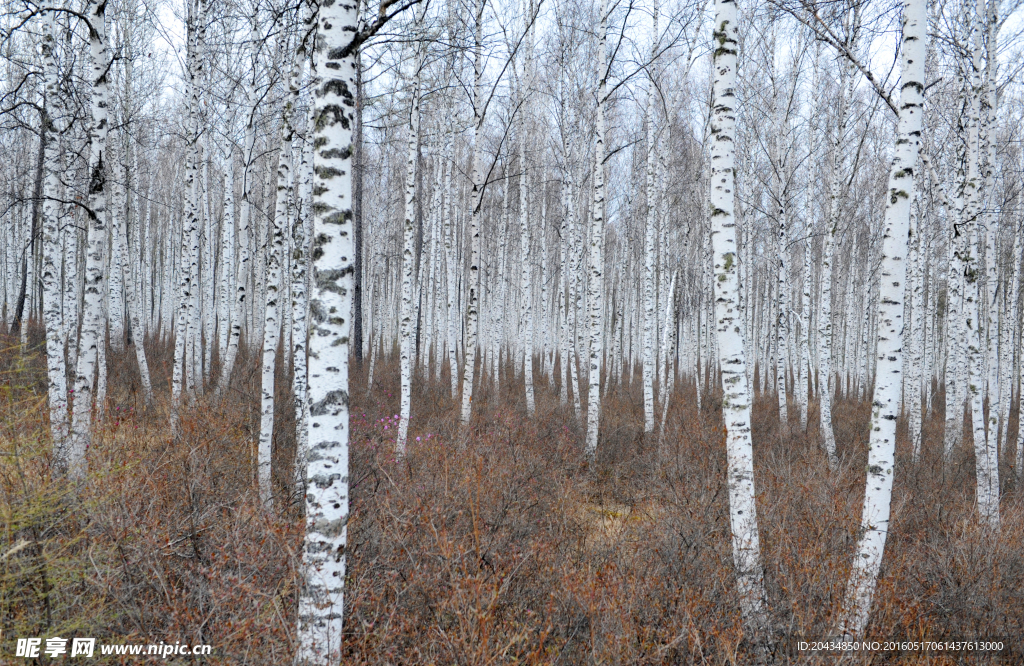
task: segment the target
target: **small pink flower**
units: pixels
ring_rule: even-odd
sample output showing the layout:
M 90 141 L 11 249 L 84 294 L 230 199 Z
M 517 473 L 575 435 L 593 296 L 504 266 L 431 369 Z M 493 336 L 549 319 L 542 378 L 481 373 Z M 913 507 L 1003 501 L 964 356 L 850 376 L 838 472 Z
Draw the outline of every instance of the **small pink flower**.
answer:
M 417 436 L 416 439 L 416 441 L 420 441 L 421 439 L 421 437 Z

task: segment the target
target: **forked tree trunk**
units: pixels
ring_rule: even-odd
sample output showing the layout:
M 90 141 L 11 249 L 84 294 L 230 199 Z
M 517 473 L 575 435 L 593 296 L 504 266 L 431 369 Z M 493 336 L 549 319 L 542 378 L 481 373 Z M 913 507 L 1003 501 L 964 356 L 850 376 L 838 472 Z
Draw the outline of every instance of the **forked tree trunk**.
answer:
M 92 383 L 95 372 L 103 322 L 104 250 L 106 235 L 106 181 L 104 168 L 108 127 L 107 103 L 108 93 L 108 49 L 104 27 L 106 4 L 104 0 L 93 0 L 88 4 L 87 13 L 90 19 L 90 78 L 92 87 L 89 169 L 89 219 L 81 333 L 75 385 L 71 430 L 71 445 L 67 462 L 69 475 L 76 479 L 83 479 L 87 470 L 85 457 L 91 438 L 90 432 L 93 396 Z
M 175 325 L 175 342 L 170 421 L 171 437 L 178 437 L 182 396 L 186 377 L 186 352 L 190 340 L 194 342 L 195 324 L 195 308 L 194 299 L 198 288 L 194 278 L 198 272 L 199 250 L 197 184 L 199 89 L 200 72 L 203 66 L 202 55 L 197 53 L 200 41 L 198 35 L 205 21 L 205 0 L 189 0 L 188 23 L 188 52 L 187 57 L 189 109 L 188 124 L 188 139 L 186 165 L 186 190 L 188 196 L 182 230 L 180 250 L 179 302 Z
M 292 174 L 292 143 L 293 135 L 292 118 L 295 98 L 291 97 L 286 103 L 282 114 L 281 127 L 281 141 L 278 158 L 275 209 L 267 251 L 266 297 L 264 312 L 264 330 L 262 355 L 261 404 L 261 424 L 258 454 L 258 472 L 261 501 L 265 507 L 270 508 L 273 500 L 271 482 L 274 420 L 275 372 L 277 353 L 281 340 L 281 316 L 285 312 L 280 301 L 285 284 L 282 273 L 284 246 L 284 235 L 288 222 L 289 202 L 292 198 L 293 179 Z M 296 74 L 293 70 L 288 76 L 288 88 L 297 92 L 295 80 Z

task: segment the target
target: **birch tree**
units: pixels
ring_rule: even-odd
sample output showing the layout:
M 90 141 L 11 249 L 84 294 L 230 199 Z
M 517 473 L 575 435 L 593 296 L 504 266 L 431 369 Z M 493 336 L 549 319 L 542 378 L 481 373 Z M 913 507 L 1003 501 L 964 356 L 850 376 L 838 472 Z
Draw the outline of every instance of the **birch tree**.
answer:
M 481 134 L 485 117 L 485 102 L 483 98 L 483 18 L 487 0 L 481 0 L 475 12 L 474 33 L 474 79 L 472 100 L 473 112 L 473 137 L 471 147 L 471 164 L 472 184 L 470 220 L 470 250 L 467 303 L 463 382 L 461 408 L 461 423 L 467 426 L 472 412 L 472 394 L 479 332 L 480 270 L 480 209 L 482 201 L 483 181 L 481 146 Z
M 880 280 L 881 296 L 878 301 L 877 366 L 872 412 L 864 503 L 861 516 L 861 526 L 844 608 L 838 624 L 845 635 L 862 637 L 870 615 L 871 604 L 884 552 L 890 518 L 893 475 L 895 464 L 895 439 L 897 418 L 899 414 L 903 359 L 903 313 L 908 235 L 915 176 L 918 169 L 925 87 L 924 70 L 926 49 L 927 9 L 925 0 L 903 0 L 898 133 L 895 152 L 890 169 L 884 223 Z
M 711 119 L 710 216 L 714 274 L 715 318 L 723 392 L 722 406 L 726 437 L 730 518 L 733 557 L 744 627 L 749 636 L 758 636 L 767 627 L 766 606 L 756 508 L 750 419 L 751 399 L 747 388 L 742 325 L 738 304 L 737 253 L 735 227 L 735 152 L 737 63 L 739 24 L 735 0 L 716 0 L 713 33 L 713 85 Z
M 421 75 L 425 53 L 425 41 L 421 40 L 417 46 L 413 64 L 412 87 L 410 94 L 408 137 L 408 156 L 406 170 L 403 233 L 404 241 L 402 255 L 402 288 L 400 351 L 401 375 L 401 396 L 399 430 L 396 442 L 396 457 L 401 458 L 405 452 L 411 409 L 411 387 L 414 364 L 414 306 L 413 299 L 417 197 L 417 168 L 420 134 L 420 95 Z M 421 27 L 417 20 L 417 30 Z
M 598 68 L 597 113 L 595 143 L 595 162 L 593 182 L 593 207 L 590 234 L 588 290 L 589 328 L 589 356 L 587 416 L 587 430 L 585 448 L 585 455 L 592 463 L 596 455 L 599 432 L 601 401 L 600 388 L 602 355 L 604 247 L 605 207 L 605 106 L 608 96 L 607 80 L 610 72 L 607 57 L 607 30 L 608 12 L 605 0 L 601 0 L 599 11 L 600 24 L 598 35 Z
M 82 479 L 86 472 L 86 454 L 91 438 L 91 418 L 93 406 L 92 380 L 97 368 L 98 348 L 102 341 L 100 329 L 103 324 L 104 252 L 106 233 L 106 178 L 104 169 L 108 126 L 107 108 L 109 59 L 105 29 L 106 0 L 97 0 L 88 3 L 87 12 L 90 47 L 91 114 L 89 168 L 89 220 L 84 282 L 82 319 L 71 426 L 71 442 L 67 463 L 69 475 L 76 479 Z
M 50 427 L 55 457 L 59 458 L 65 445 L 68 423 L 68 397 L 64 339 L 61 328 L 61 301 L 59 279 L 61 240 L 60 234 L 59 177 L 59 147 L 53 110 L 58 104 L 58 72 L 54 54 L 54 13 L 51 9 L 41 17 L 43 30 L 41 49 L 44 71 L 44 99 L 42 109 L 40 140 L 44 146 L 44 200 L 42 214 L 44 264 L 42 276 L 44 321 L 46 329 L 46 349 Z

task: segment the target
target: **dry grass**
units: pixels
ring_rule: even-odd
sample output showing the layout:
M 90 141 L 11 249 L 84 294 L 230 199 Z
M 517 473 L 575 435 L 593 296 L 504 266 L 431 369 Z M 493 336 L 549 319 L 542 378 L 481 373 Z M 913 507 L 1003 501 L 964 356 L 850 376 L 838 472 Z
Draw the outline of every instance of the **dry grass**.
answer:
M 536 418 L 527 420 L 521 382 L 506 382 L 498 394 L 487 380 L 477 397 L 471 429 L 460 432 L 446 377 L 439 386 L 416 382 L 409 456 L 399 465 L 393 459 L 398 366 L 379 359 L 373 393 L 367 394 L 360 369 L 353 371 L 350 545 L 345 664 L 748 664 L 757 658 L 742 635 L 732 575 L 723 436 L 713 395 L 698 415 L 693 384 L 677 388 L 663 441 L 643 436 L 640 382 L 614 389 L 604 403 L 598 463 L 591 470 L 581 463 L 582 431 L 552 391 L 539 385 Z M 78 490 L 50 477 L 41 359 L 8 347 L 0 355 L 0 523 L 0 556 L 24 541 L 21 550 L 0 562 L 0 663 L 7 663 L 16 636 L 89 635 L 111 642 L 212 643 L 216 655 L 205 663 L 287 665 L 294 622 L 296 558 L 302 529 L 295 490 L 288 487 L 293 451 L 291 396 L 280 390 L 275 461 L 279 515 L 259 510 L 253 485 L 259 378 L 253 358 L 240 358 L 232 391 L 223 401 L 199 396 L 183 416 L 184 436 L 169 442 L 163 403 L 147 412 L 137 403 L 131 356 L 111 358 L 111 399 L 92 456 L 90 484 Z M 925 421 L 925 459 L 912 469 L 903 436 L 899 440 L 892 529 L 869 634 L 876 639 L 1002 638 L 1010 649 L 1000 656 L 875 653 L 845 663 L 1024 663 L 1024 510 L 1012 480 L 1003 482 L 1003 533 L 997 538 L 978 530 L 973 503 L 973 455 L 965 448 L 951 466 L 941 466 L 941 401 L 938 414 Z M 813 424 L 805 435 L 793 418 L 790 436 L 781 438 L 774 395 L 755 400 L 754 433 L 759 515 L 777 663 L 832 664 L 839 658 L 798 652 L 796 641 L 826 638 L 842 600 L 863 490 L 869 408 L 860 402 L 840 401 L 835 408 L 836 435 L 843 464 L 838 474 L 829 473 Z M 167 346 L 148 342 L 159 395 L 165 395 L 170 362 Z

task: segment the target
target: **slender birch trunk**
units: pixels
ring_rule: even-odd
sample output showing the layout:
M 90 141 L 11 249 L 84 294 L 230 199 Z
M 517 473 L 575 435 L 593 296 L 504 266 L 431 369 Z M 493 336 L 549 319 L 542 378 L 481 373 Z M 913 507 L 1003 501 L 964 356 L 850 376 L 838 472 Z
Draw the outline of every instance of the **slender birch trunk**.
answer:
M 292 171 L 292 144 L 294 133 L 292 124 L 295 96 L 291 96 L 285 103 L 281 121 L 281 140 L 278 158 L 275 209 L 267 250 L 266 295 L 264 314 L 264 328 L 262 358 L 261 397 L 261 424 L 258 453 L 258 475 L 261 501 L 265 507 L 271 508 L 273 500 L 271 482 L 274 418 L 275 373 L 277 353 L 282 338 L 281 317 L 284 313 L 280 300 L 284 282 L 282 274 L 284 235 L 288 222 L 288 204 L 292 197 L 293 182 Z M 288 76 L 288 88 L 297 93 L 296 72 L 292 71 Z
M 668 366 L 669 360 L 674 351 L 674 341 L 671 337 L 675 328 L 675 291 L 677 275 L 673 273 L 666 307 L 667 311 L 664 324 L 662 356 Z M 675 372 L 670 370 L 668 374 L 668 379 L 661 396 L 662 410 L 659 433 L 659 443 L 663 440 L 667 421 L 667 417 L 672 391 L 674 386 Z
M 417 167 L 420 133 L 420 96 L 421 74 L 425 53 L 424 40 L 418 47 L 414 65 L 415 69 L 410 104 L 407 164 L 405 181 L 404 238 L 402 257 L 402 270 L 400 336 L 400 351 L 401 383 L 399 428 L 395 446 L 396 458 L 402 458 L 405 452 L 411 409 L 411 385 L 414 362 L 415 345 L 413 287 L 415 263 L 417 192 Z
M 911 442 L 912 460 L 915 464 L 919 463 L 921 447 L 921 391 L 922 357 L 924 349 L 923 333 L 923 321 L 925 317 L 923 295 L 924 291 L 923 276 L 921 269 L 921 230 L 919 199 L 915 192 L 914 202 L 919 206 L 911 212 L 909 260 L 910 274 L 907 278 L 911 288 L 911 318 L 909 323 L 910 343 L 907 347 L 910 355 L 910 367 L 906 378 L 904 391 L 908 394 L 906 402 L 909 414 L 908 427 Z
M 964 247 L 964 238 L 956 221 L 953 210 L 949 210 L 949 226 L 951 231 L 948 255 L 949 274 L 947 284 L 946 337 L 947 357 L 944 381 L 945 395 L 944 461 L 949 462 L 956 447 L 961 443 L 963 424 L 963 394 L 961 386 L 964 332 L 962 303 L 963 299 Z
M 528 209 L 529 205 L 527 159 L 527 131 L 529 127 L 529 101 L 532 83 L 532 69 L 533 33 L 531 28 L 533 20 L 534 4 L 532 0 L 524 0 L 524 39 L 526 43 L 521 47 L 525 51 L 522 77 L 520 81 L 520 97 L 523 108 L 519 131 L 519 160 L 520 172 L 519 185 L 520 251 L 521 271 L 520 286 L 521 308 L 523 331 L 521 342 L 523 349 L 523 369 L 527 414 L 531 419 L 535 413 L 535 401 L 533 379 L 533 300 L 531 274 L 529 220 Z
M 475 16 L 474 77 L 473 99 L 474 117 L 471 172 L 472 176 L 470 239 L 471 248 L 470 253 L 467 305 L 461 421 L 462 425 L 468 425 L 472 410 L 472 396 L 479 332 L 480 270 L 480 220 L 484 175 L 482 171 L 482 136 L 484 117 L 483 96 L 483 17 L 487 0 L 480 0 Z
M 800 402 L 800 427 L 803 432 L 807 431 L 809 392 L 810 342 L 810 303 L 811 277 L 810 238 L 808 235 L 803 242 L 802 290 L 800 324 L 800 366 L 797 375 L 799 386 L 796 392 Z
M 233 293 L 234 279 L 236 268 L 235 256 L 236 250 L 234 206 L 234 159 L 230 150 L 223 157 L 224 176 L 223 193 L 223 217 L 221 223 L 221 247 L 219 298 L 218 308 L 220 312 L 218 330 L 218 357 L 223 368 L 232 338 L 231 332 L 236 321 Z M 236 349 L 237 354 L 237 339 L 235 339 Z
M 111 264 L 111 274 L 122 273 L 126 293 L 130 296 L 126 300 L 127 309 L 132 333 L 132 343 L 135 350 L 145 406 L 149 407 L 153 401 L 153 389 L 144 344 L 144 332 L 141 311 L 141 305 L 137 298 L 133 297 L 137 292 L 130 254 L 128 250 L 128 235 L 126 225 L 115 224 L 112 229 L 114 247 L 122 251 L 114 253 L 121 258 L 121 265 Z M 125 172 L 125 183 L 131 177 L 126 167 Z M 111 341 L 115 340 L 113 333 L 111 333 Z
M 741 314 L 738 309 L 738 289 L 734 205 L 737 64 L 739 27 L 737 6 L 734 0 L 716 0 L 713 39 L 718 45 L 713 54 L 713 95 L 711 125 L 710 213 L 714 274 L 714 304 L 723 393 L 722 406 L 726 437 L 730 517 L 733 557 L 744 628 L 750 637 L 758 637 L 767 627 L 766 602 L 757 521 L 750 422 L 751 400 L 747 387 Z
M 453 131 L 450 126 L 446 132 L 444 155 L 443 194 L 444 198 L 443 213 L 447 298 L 447 342 L 451 396 L 453 402 L 458 396 L 457 324 L 458 304 L 457 300 L 456 253 L 453 248 L 455 233 L 452 217 L 452 203 L 453 191 L 451 185 Z
M 655 315 L 654 292 L 655 264 L 655 236 L 657 204 L 655 187 L 656 135 L 654 112 L 655 90 L 656 83 L 652 74 L 651 80 L 648 84 L 646 111 L 647 120 L 646 191 L 646 217 L 644 231 L 643 322 L 642 376 L 643 386 L 644 416 L 644 433 L 653 432 L 655 415 L 654 396 L 654 337 Z M 658 0 L 654 0 L 652 10 L 652 34 L 651 61 L 655 60 L 658 38 L 658 25 L 659 11 Z
M 110 234 L 110 248 L 107 303 L 108 307 L 108 323 L 110 345 L 113 352 L 119 355 L 124 351 L 125 334 L 124 319 L 123 280 L 122 267 L 125 263 L 124 250 L 121 241 L 123 228 L 127 221 L 124 217 L 125 209 L 123 205 L 124 197 L 116 176 L 111 184 L 108 207 Z M 112 166 L 118 162 L 116 139 L 111 147 L 109 161 Z
M 221 373 L 216 389 L 216 395 L 221 398 L 227 390 L 237 355 L 243 326 L 248 318 L 249 304 L 246 299 L 250 267 L 250 238 L 252 170 L 255 141 L 255 126 L 258 103 L 255 90 L 257 36 L 255 18 L 251 21 L 248 47 L 253 72 L 246 80 L 245 90 L 247 115 L 242 156 L 243 166 L 240 213 L 238 224 L 238 261 L 235 266 L 233 310 L 231 328 L 226 355 L 222 364 Z M 233 183 L 233 166 L 230 153 L 227 160 L 232 174 L 230 178 L 226 172 L 225 179 Z M 251 326 L 247 329 L 250 342 L 253 331 Z
M 181 401 L 186 368 L 186 353 L 189 342 L 194 340 L 196 310 L 194 300 L 196 293 L 195 277 L 198 272 L 199 250 L 197 184 L 199 89 L 200 71 L 203 66 L 201 54 L 197 53 L 199 39 L 196 35 L 204 23 L 204 0 L 190 1 L 188 8 L 188 53 L 186 59 L 188 79 L 188 137 L 186 165 L 186 183 L 187 199 L 181 237 L 180 255 L 179 298 L 178 311 L 175 326 L 175 345 L 170 422 L 172 438 L 178 435 Z
M 900 398 L 903 358 L 902 339 L 907 243 L 915 173 L 918 168 L 923 115 L 927 17 L 926 0 L 904 0 L 898 135 L 889 177 L 888 195 L 885 213 L 880 274 L 881 296 L 878 300 L 877 363 L 864 502 L 859 540 L 847 591 L 847 600 L 838 624 L 845 635 L 863 637 L 870 614 L 872 599 L 882 562 L 890 517 L 893 474 L 895 465 L 895 437 Z
M 776 352 L 776 386 L 780 425 L 780 430 L 785 437 L 789 431 L 788 420 L 787 387 L 788 358 L 787 347 L 789 324 L 788 243 L 786 194 L 782 182 L 784 167 L 781 161 L 781 149 L 776 147 L 776 195 L 778 233 L 777 240 L 778 260 L 776 286 L 777 319 Z M 775 140 L 777 144 L 781 144 L 782 122 L 777 122 L 777 129 L 780 134 Z
M 598 441 L 601 403 L 600 387 L 603 338 L 604 244 L 603 240 L 605 223 L 605 178 L 604 171 L 605 149 L 605 105 L 607 101 L 607 17 L 606 0 L 600 0 L 600 22 L 598 38 L 598 75 L 597 114 L 595 143 L 594 194 L 590 240 L 588 297 L 590 345 L 589 354 L 589 387 L 587 407 L 587 426 L 585 455 L 592 463 L 595 459 Z
M 986 378 L 983 349 L 986 331 L 982 323 L 983 310 L 981 300 L 984 287 L 978 279 L 979 269 L 976 265 L 980 236 L 985 233 L 971 221 L 968 225 L 968 233 L 971 237 L 971 251 L 966 262 L 968 267 L 966 278 L 965 303 L 967 331 L 968 380 L 977 483 L 976 498 L 980 517 L 987 526 L 998 532 L 999 526 L 999 500 L 998 461 L 995 433 L 986 433 L 986 423 L 984 411 L 984 393 Z M 972 193 L 968 220 L 974 220 L 978 211 L 977 198 Z
M 1020 320 L 1022 300 L 1020 289 L 1021 283 L 1021 261 L 1024 254 L 1024 238 L 1018 233 L 1014 235 L 1013 258 L 1013 274 L 1012 285 L 1010 293 L 1014 303 L 1010 318 L 1009 333 L 1006 339 L 1007 347 L 1012 348 L 1014 344 L 1014 328 Z M 1024 326 L 1017 333 L 1021 346 L 1017 358 L 1020 374 L 1017 390 L 1019 414 L 1024 414 Z M 1024 478 L 1024 425 L 1018 415 L 1018 426 L 1015 464 L 1014 468 L 1018 479 Z M 1013 366 L 1012 362 L 1013 350 L 1008 352 L 1009 361 L 1007 371 L 1008 382 L 1012 382 Z M 1007 390 L 1007 411 L 1010 407 L 1009 386 Z M 1007 451 L 1011 440 L 1008 432 L 1007 437 Z
M 54 459 L 60 460 L 66 445 L 68 422 L 68 392 L 65 359 L 65 346 L 61 323 L 60 256 L 61 251 L 59 221 L 60 207 L 58 203 L 60 163 L 57 131 L 51 111 L 58 106 L 58 72 L 54 54 L 54 11 L 46 11 L 42 21 L 43 31 L 41 49 L 44 71 L 44 93 L 40 139 L 44 145 L 44 172 L 42 216 L 43 246 L 44 263 L 42 273 L 44 322 L 46 331 L 46 349 L 50 427 Z
M 308 260 L 308 238 L 307 229 L 312 207 L 313 156 L 312 152 L 313 108 L 312 100 L 309 100 L 309 112 L 304 129 L 299 168 L 298 206 L 291 230 L 293 244 L 292 255 L 291 297 L 293 361 L 293 390 L 295 406 L 296 457 L 295 474 L 295 484 L 301 488 L 303 470 L 302 463 L 308 454 L 308 421 L 309 417 L 307 348 L 308 342 L 308 297 L 307 282 Z M 312 24 L 314 17 L 307 2 L 303 4 L 304 23 Z M 297 58 L 297 64 L 301 65 L 306 56 L 306 47 L 302 46 Z M 297 77 L 293 77 L 293 100 L 298 96 Z

